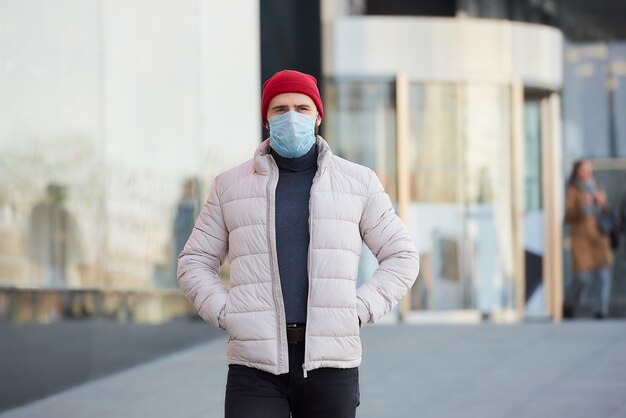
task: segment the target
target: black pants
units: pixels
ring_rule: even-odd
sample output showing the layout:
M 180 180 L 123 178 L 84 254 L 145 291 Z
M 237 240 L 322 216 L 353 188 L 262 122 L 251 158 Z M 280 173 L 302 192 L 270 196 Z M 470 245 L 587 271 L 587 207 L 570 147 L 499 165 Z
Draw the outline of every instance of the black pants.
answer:
M 289 356 L 290 370 L 288 374 L 277 375 L 240 365 L 229 365 L 225 404 L 225 418 L 289 418 L 291 413 L 292 418 L 354 418 L 359 401 L 358 368 L 343 369 L 325 368 L 309 371 L 306 380 L 303 376 L 304 343 L 289 344 Z

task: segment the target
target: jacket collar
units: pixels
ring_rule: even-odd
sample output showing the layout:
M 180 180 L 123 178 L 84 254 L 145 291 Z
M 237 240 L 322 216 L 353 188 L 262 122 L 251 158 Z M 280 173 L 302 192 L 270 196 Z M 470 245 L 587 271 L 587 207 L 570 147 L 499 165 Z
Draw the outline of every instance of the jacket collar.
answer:
M 271 171 L 271 167 L 276 164 L 270 153 L 270 142 L 268 138 L 259 145 L 254 155 L 254 166 L 255 172 L 261 175 L 269 175 Z M 317 162 L 319 171 L 323 171 L 332 164 L 332 151 L 329 145 L 322 137 L 318 135 L 316 140 L 316 144 L 318 152 L 318 158 Z

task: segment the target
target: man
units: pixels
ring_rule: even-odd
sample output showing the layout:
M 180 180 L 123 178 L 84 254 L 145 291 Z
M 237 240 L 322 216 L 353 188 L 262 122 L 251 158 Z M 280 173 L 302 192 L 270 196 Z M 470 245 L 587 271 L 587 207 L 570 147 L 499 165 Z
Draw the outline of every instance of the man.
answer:
M 310 417 L 339 418 L 354 417 L 359 400 L 358 367 L 361 361 L 360 325 L 374 322 L 389 312 L 412 285 L 418 274 L 419 260 L 414 246 L 376 175 L 369 169 L 334 156 L 325 140 L 315 134 L 325 114 L 315 78 L 296 71 L 285 70 L 275 74 L 263 84 L 262 119 L 271 136 L 258 147 L 253 159 L 216 177 L 211 193 L 179 258 L 178 283 L 204 320 L 227 331 L 229 335 L 227 353 L 229 368 L 225 406 L 226 417 Z M 379 266 L 369 281 L 357 290 L 355 284 L 363 240 L 378 259 Z M 226 289 L 221 282 L 217 270 L 229 254 L 231 289 Z
M 68 317 L 84 316 L 88 315 L 85 291 L 78 289 L 67 289 L 69 285 L 68 280 L 74 267 L 77 272 L 82 285 L 88 276 L 88 267 L 85 261 L 85 257 L 78 223 L 75 217 L 66 207 L 67 193 L 66 186 L 59 184 L 51 183 L 47 186 L 45 199 L 35 204 L 31 213 L 28 226 L 28 255 L 32 262 L 40 268 L 44 276 L 43 287 L 51 289 L 66 289 L 62 292 L 63 298 L 62 307 L 55 307 L 51 312 L 54 318 L 62 315 Z
M 60 184 L 50 183 L 46 189 L 46 198 L 35 204 L 31 213 L 28 226 L 28 254 L 30 258 L 44 273 L 44 287 L 53 288 L 67 288 L 68 273 L 73 265 L 78 265 L 80 269 L 84 266 L 84 259 L 79 228 L 75 217 L 66 207 L 67 194 L 66 187 Z

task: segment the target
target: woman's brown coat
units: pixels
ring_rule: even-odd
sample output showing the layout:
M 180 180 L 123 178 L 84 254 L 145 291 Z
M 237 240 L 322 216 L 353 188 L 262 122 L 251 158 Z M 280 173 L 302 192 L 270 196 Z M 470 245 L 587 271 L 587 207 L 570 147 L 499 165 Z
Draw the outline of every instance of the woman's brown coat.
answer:
M 594 215 L 587 214 L 583 211 L 584 203 L 584 194 L 577 186 L 568 186 L 566 195 L 565 222 L 569 224 L 571 228 L 571 249 L 574 273 L 591 270 L 612 264 L 613 259 L 610 243 L 608 236 L 601 234 L 598 229 L 596 220 Z

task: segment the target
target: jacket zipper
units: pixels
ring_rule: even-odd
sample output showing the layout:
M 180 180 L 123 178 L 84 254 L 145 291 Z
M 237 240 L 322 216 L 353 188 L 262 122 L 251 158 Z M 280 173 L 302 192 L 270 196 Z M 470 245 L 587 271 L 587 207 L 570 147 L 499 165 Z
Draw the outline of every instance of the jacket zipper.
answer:
M 311 284 L 311 247 L 313 239 L 312 216 L 313 212 L 312 199 L 314 186 L 320 172 L 319 167 L 313 179 L 310 192 L 309 203 L 309 244 L 307 262 L 308 289 L 307 300 L 307 324 L 310 316 L 309 307 L 310 309 Z M 305 327 L 305 338 L 304 361 L 302 366 L 303 370 L 303 377 L 308 378 L 308 370 L 307 366 L 308 358 L 308 348 L 310 344 L 308 341 L 309 329 L 308 324 Z
M 284 345 L 283 336 L 283 332 L 286 332 L 286 326 L 281 319 L 284 315 L 284 311 L 282 298 L 278 291 L 279 279 L 279 274 L 276 270 L 276 263 L 274 258 L 275 254 L 275 246 L 272 245 L 271 234 L 272 227 L 275 227 L 275 223 L 268 222 L 272 219 L 272 211 L 274 207 L 272 203 L 275 198 L 275 193 L 277 182 L 273 185 L 275 163 L 270 156 L 270 174 L 267 188 L 268 204 L 268 216 L 267 235 L 271 274 L 272 274 L 272 285 L 274 300 L 276 307 L 276 316 L 278 337 L 277 339 L 278 369 L 282 368 L 282 348 Z

